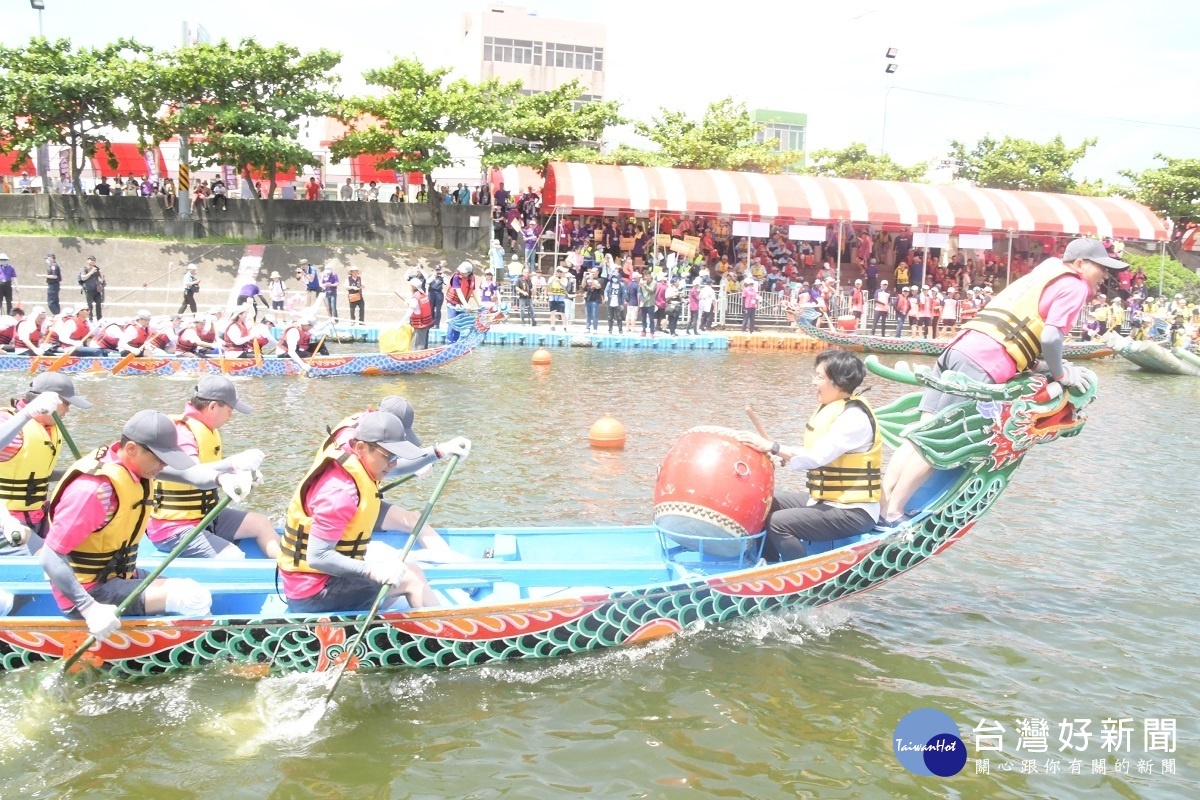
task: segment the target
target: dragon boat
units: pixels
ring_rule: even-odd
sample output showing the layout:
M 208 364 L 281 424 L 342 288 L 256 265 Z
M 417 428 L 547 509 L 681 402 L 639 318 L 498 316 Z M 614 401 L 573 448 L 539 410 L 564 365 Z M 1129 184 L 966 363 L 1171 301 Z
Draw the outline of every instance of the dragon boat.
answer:
M 875 336 L 866 334 L 845 332 L 827 328 L 818 328 L 814 323 L 818 317 L 817 313 L 795 314 L 795 321 L 804 334 L 824 342 L 858 352 L 889 355 L 922 355 L 935 357 L 941 354 L 950 343 L 951 339 L 937 339 Z M 1102 341 L 1092 342 L 1068 342 L 1064 344 L 1063 357 L 1070 360 L 1079 360 L 1111 356 L 1114 351 L 1110 346 Z
M 299 375 L 303 372 L 291 358 L 264 356 L 260 365 L 256 359 L 180 356 L 136 357 L 126 362 L 119 356 L 79 357 L 64 355 L 33 356 L 2 354 L 0 358 L 0 372 L 15 371 L 33 373 L 53 368 L 65 374 L 111 372 L 120 365 L 117 375 L 187 375 L 224 374 L 251 377 L 278 375 Z M 389 375 L 421 372 L 443 366 L 469 354 L 481 344 L 491 326 L 506 318 L 502 310 L 459 314 L 449 323 L 461 333 L 459 339 L 453 343 L 419 351 L 315 356 L 305 359 L 308 377 L 332 377 L 354 375 Z
M 1144 370 L 1152 373 L 1200 377 L 1200 355 L 1188 351 L 1180 347 L 1169 348 L 1158 342 L 1150 340 L 1135 340 L 1110 331 L 1104 338 L 1117 355 L 1135 364 Z
M 868 366 L 877 374 L 912 385 L 935 387 L 963 398 L 928 420 L 921 422 L 916 391 L 876 411 L 883 436 L 892 447 L 909 440 L 938 469 L 912 501 L 922 511 L 901 525 L 814 546 L 803 560 L 765 564 L 752 546 L 718 554 L 682 547 L 655 525 L 573 528 L 492 528 L 449 530 L 443 535 L 468 561 L 421 565 L 443 605 L 415 610 L 388 610 L 371 619 L 366 611 L 331 614 L 290 614 L 276 593 L 274 564 L 246 543 L 246 560 L 179 559 L 168 566 L 165 577 L 192 577 L 211 589 L 214 604 L 208 617 L 127 618 L 113 638 L 88 650 L 81 659 L 107 675 L 128 679 L 224 664 L 238 675 L 256 677 L 288 671 L 329 672 L 346 660 L 359 670 L 466 666 L 520 659 L 550 658 L 644 642 L 701 626 L 772 612 L 816 607 L 877 586 L 938 555 L 965 536 L 1000 497 L 1028 451 L 1037 445 L 1080 434 L 1096 389 L 1066 393 L 1040 375 L 1025 373 L 1004 385 L 982 384 L 952 371 L 933 378 L 927 369 L 888 369 L 869 357 Z M 0 620 L 0 669 L 15 670 L 72 656 L 87 638 L 83 623 L 60 617 L 35 557 L 0 558 L 0 586 L 16 595 L 15 611 Z M 402 545 L 403 534 L 381 534 L 394 546 Z M 361 648 L 347 653 L 364 623 Z M 156 557 L 143 550 L 142 566 L 153 567 Z

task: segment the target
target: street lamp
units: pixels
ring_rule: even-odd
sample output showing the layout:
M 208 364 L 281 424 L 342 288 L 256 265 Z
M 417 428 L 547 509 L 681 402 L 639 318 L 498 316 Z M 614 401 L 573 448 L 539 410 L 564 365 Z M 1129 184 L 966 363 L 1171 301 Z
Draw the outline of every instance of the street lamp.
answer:
M 30 0 L 31 8 L 38 11 L 39 37 L 43 37 L 42 16 L 42 12 L 45 7 L 45 0 Z
M 891 86 L 890 76 L 897 72 L 899 65 L 896 60 L 898 56 L 898 48 L 888 48 L 885 53 L 885 57 L 887 61 L 885 65 L 885 94 L 883 104 L 883 109 L 881 129 L 881 136 L 880 155 L 886 155 L 886 131 L 888 102 Z

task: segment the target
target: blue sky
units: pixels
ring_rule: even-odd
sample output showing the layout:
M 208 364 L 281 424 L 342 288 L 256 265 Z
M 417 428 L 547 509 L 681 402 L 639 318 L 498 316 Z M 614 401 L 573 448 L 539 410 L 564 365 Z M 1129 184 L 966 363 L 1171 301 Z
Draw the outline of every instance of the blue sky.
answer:
M 1002 5 L 954 0 L 854 0 L 826 5 L 744 0 L 733 5 L 620 0 L 551 0 L 521 4 L 543 15 L 607 23 L 607 96 L 622 100 L 627 116 L 647 118 L 663 103 L 699 115 L 707 101 L 730 95 L 753 106 L 808 113 L 810 148 L 840 147 L 858 139 L 879 150 L 885 94 L 884 51 L 899 48 L 899 68 L 888 96 L 887 153 L 905 163 L 941 158 L 952 137 L 971 143 L 984 134 L 1045 139 L 1061 133 L 1071 145 L 1091 135 L 1101 140 L 1079 169 L 1080 177 L 1116 180 L 1118 169 L 1150 167 L 1155 152 L 1200 158 L 1200 109 L 1192 100 L 1200 67 L 1190 5 L 1173 0 L 1146 7 L 1116 0 L 1049 2 L 1008 0 Z M 87 0 L 45 0 L 44 33 L 96 45 L 125 35 L 162 48 L 179 43 L 183 19 L 203 24 L 215 38 L 255 36 L 264 41 L 285 40 L 303 49 L 326 47 L 343 53 L 344 89 L 361 90 L 361 71 L 402 54 L 452 65 L 463 12 L 478 14 L 486 4 L 477 0 L 442 0 L 438 2 L 217 0 L 195 3 L 130 0 L 104 5 Z M 23 0 L 8 0 L 0 42 L 19 45 L 37 32 L 37 15 Z M 618 130 L 613 141 L 632 139 L 632 133 Z M 984 103 L 933 95 L 973 98 Z

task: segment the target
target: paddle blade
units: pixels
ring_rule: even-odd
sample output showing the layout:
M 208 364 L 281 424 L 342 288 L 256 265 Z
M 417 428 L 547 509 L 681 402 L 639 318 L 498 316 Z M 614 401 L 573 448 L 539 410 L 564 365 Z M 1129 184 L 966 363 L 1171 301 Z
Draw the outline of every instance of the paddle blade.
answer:
M 135 353 L 130 353 L 125 356 L 112 368 L 111 373 L 113 375 L 119 374 L 128 364 L 132 362 L 136 355 Z

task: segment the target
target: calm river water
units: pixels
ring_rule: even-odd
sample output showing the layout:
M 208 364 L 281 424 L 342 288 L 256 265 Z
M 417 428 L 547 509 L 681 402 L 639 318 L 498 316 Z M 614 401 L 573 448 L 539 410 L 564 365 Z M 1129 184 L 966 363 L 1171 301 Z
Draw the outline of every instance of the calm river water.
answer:
M 872 592 L 811 613 L 739 622 L 639 648 L 566 660 L 456 671 L 349 677 L 327 715 L 318 714 L 327 678 L 296 676 L 251 681 L 216 670 L 129 686 L 104 682 L 77 689 L 69 704 L 36 691 L 34 674 L 0 677 L 0 798 L 90 797 L 237 798 L 879 797 L 1030 798 L 1200 797 L 1200 661 L 1197 534 L 1200 380 L 1143 375 L 1121 361 L 1095 363 L 1103 388 L 1082 436 L 1033 451 L 998 506 L 963 542 L 923 567 Z M 259 413 L 234 419 L 223 431 L 230 452 L 253 445 L 268 451 L 267 483 L 250 504 L 277 517 L 327 424 L 391 392 L 406 395 L 417 409 L 417 431 L 429 442 L 461 433 L 475 441 L 472 457 L 459 468 L 434 515 L 436 525 L 647 522 L 656 467 L 678 434 L 697 423 L 748 426 L 741 408 L 751 402 L 776 437 L 797 442 L 813 406 L 810 356 L 796 354 L 654 353 L 559 350 L 549 370 L 532 369 L 529 350 L 490 347 L 433 374 L 385 379 L 247 380 L 238 389 Z M 148 407 L 174 412 L 188 395 L 192 380 L 84 378 L 77 382 L 97 407 L 67 418 L 81 446 L 110 441 L 132 410 Z M 898 720 L 920 707 L 936 707 L 954 718 L 972 756 L 989 757 L 986 775 L 972 761 L 953 779 L 918 777 L 898 766 L 890 741 Z M 629 430 L 629 447 L 617 453 L 589 450 L 586 429 L 605 411 L 620 418 Z M 1091 739 L 1073 775 L 1070 751 L 1059 753 L 1060 721 L 1090 718 Z M 1176 720 L 1175 752 L 1146 751 L 1146 720 Z M 1020 719 L 1048 720 L 1046 753 L 1016 749 Z M 1102 746 L 1101 720 L 1125 718 L 1132 732 L 1116 753 Z M 1003 724 L 1003 753 L 976 751 L 974 727 Z M 399 497 L 418 506 L 433 486 L 426 480 Z M 12 394 L 28 376 L 3 375 L 0 392 Z M 898 395 L 899 387 L 879 386 L 875 403 Z M 1175 774 L 1161 774 L 1165 758 L 1174 758 Z M 780 481 L 799 488 L 800 475 Z

